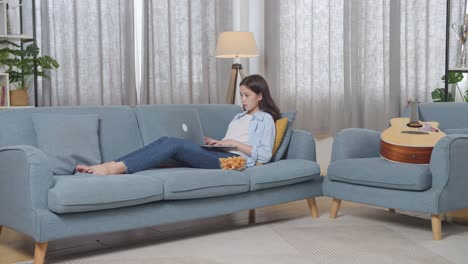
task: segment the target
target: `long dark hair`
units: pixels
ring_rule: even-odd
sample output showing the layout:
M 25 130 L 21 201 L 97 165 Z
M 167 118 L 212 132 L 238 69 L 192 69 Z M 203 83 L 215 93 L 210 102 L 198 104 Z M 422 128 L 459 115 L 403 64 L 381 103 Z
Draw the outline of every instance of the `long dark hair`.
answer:
M 270 90 L 266 81 L 262 76 L 255 74 L 257 75 L 251 75 L 246 77 L 241 81 L 240 86 L 244 85 L 245 86 L 258 95 L 261 94 L 263 99 L 259 102 L 259 108 L 263 111 L 268 113 L 272 116 L 275 121 L 281 118 L 280 110 L 275 103 L 271 95 Z

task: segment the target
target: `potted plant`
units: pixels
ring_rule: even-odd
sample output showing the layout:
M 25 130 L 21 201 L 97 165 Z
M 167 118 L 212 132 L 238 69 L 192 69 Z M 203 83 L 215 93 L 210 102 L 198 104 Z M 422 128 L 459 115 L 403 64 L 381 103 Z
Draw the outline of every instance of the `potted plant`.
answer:
M 3 47 L 0 51 L 0 67 L 4 68 L 5 72 L 9 74 L 9 81 L 17 90 L 10 90 L 10 103 L 14 106 L 29 105 L 29 100 L 27 91 L 31 84 L 32 83 L 34 74 L 45 78 L 49 78 L 45 71 L 49 69 L 57 69 L 59 65 L 56 60 L 49 56 L 39 56 L 40 50 L 38 46 L 34 43 L 27 44 L 26 42 L 22 45 L 28 45 L 24 47 L 14 42 L 6 40 L 0 40 L 0 46 Z
M 448 77 L 448 83 L 451 84 L 455 84 L 456 86 L 456 92 L 458 91 L 463 101 L 464 102 L 468 102 L 468 89 L 463 95 L 459 86 L 458 83 L 462 81 L 464 77 L 463 73 L 459 72 L 449 72 Z M 435 90 L 431 92 L 431 97 L 432 95 L 433 102 L 444 102 L 445 100 L 445 92 L 444 88 L 436 88 Z M 450 92 L 448 92 L 447 101 L 450 102 L 454 102 L 455 100 L 455 96 Z M 441 80 L 445 81 L 445 76 L 441 76 Z

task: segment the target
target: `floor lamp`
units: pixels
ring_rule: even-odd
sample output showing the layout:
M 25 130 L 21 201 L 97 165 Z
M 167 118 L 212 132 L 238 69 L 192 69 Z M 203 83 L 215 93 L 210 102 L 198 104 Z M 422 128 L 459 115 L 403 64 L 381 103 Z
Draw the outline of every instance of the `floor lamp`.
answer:
M 253 32 L 222 32 L 219 37 L 217 44 L 216 53 L 216 58 L 245 58 L 259 56 L 258 51 L 254 37 Z M 231 69 L 230 80 L 228 86 L 225 103 L 230 104 L 234 104 L 235 102 L 237 79 L 238 75 L 240 74 L 242 80 L 245 77 L 241 63 L 234 63 Z

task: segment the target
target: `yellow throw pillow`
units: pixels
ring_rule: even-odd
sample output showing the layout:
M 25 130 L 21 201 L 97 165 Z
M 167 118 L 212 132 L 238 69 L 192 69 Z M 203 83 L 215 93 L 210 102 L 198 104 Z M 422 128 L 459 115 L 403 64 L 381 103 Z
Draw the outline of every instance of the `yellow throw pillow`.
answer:
M 275 155 L 282 141 L 285 134 L 288 123 L 288 118 L 283 118 L 276 120 L 275 124 L 276 130 L 276 134 L 272 155 L 273 156 Z

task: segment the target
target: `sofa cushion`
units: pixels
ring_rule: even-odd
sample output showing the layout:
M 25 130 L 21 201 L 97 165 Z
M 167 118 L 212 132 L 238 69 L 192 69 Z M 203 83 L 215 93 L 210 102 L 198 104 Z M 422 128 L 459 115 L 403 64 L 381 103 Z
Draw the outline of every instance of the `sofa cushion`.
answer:
M 287 128 L 288 122 L 288 118 L 282 118 L 275 121 L 275 131 L 276 129 L 274 146 L 271 154 L 274 156 L 278 150 L 283 139 Z
M 36 134 L 37 146 L 41 150 L 48 156 L 52 170 L 56 174 L 61 175 L 72 174 L 76 165 L 80 164 L 89 165 L 101 164 L 101 157 L 98 133 L 98 116 L 89 114 L 81 115 L 43 114 L 33 114 L 32 119 Z
M 55 186 L 49 190 L 48 197 L 48 206 L 51 211 L 58 213 L 65 213 L 91 211 L 130 206 L 156 201 L 162 200 L 163 196 L 163 185 L 160 180 L 142 175 L 138 175 L 134 174 L 130 175 L 126 174 L 103 176 L 89 174 L 79 173 L 74 175 L 60 176 L 55 176 Z
M 250 191 L 250 182 L 248 176 L 239 171 L 227 170 L 202 169 L 186 168 L 159 168 L 157 169 L 142 171 L 135 174 L 138 175 L 142 175 L 160 180 L 164 183 L 164 200 L 174 200 L 189 199 L 213 197 L 241 193 Z
M 315 179 L 321 179 L 319 165 L 312 161 L 296 159 L 290 159 L 286 160 L 281 160 L 277 162 L 256 166 L 250 167 L 242 171 L 249 176 L 250 182 L 251 190 L 259 190 L 288 185 Z
M 428 165 L 391 162 L 378 157 L 372 158 L 346 159 L 333 162 L 329 167 L 327 176 L 330 180 L 368 186 L 392 189 L 422 191 L 429 189 L 432 183 L 432 175 Z
M 286 118 L 288 119 L 288 123 L 285 134 L 278 149 L 276 153 L 272 156 L 271 161 L 277 161 L 281 159 L 285 154 L 290 142 L 292 134 L 293 127 L 293 123 L 295 119 L 296 112 L 286 112 L 281 114 L 281 118 Z

